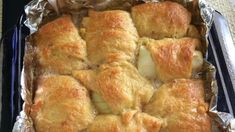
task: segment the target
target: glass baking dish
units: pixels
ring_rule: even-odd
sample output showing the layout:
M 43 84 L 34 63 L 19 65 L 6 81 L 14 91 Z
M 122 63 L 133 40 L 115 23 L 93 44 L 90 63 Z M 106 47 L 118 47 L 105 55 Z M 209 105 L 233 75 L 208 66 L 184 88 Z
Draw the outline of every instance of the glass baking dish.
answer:
M 25 37 L 29 34 L 29 30 L 25 27 L 23 23 L 25 19 L 25 15 L 22 15 L 18 23 L 14 27 L 2 40 L 1 45 L 3 53 L 2 76 L 2 100 L 1 123 L 1 131 L 8 131 L 12 130 L 15 120 L 22 108 L 23 101 L 21 97 L 21 87 L 20 83 L 21 77 L 21 73 L 23 65 L 23 61 L 25 42 Z M 216 76 L 218 87 L 218 100 L 216 109 L 221 112 L 231 113 L 231 115 L 235 116 L 235 62 L 233 62 L 232 57 L 235 57 L 235 49 L 229 29 L 227 21 L 224 18 L 219 12 L 215 11 L 213 15 L 213 23 L 209 34 L 207 38 L 209 42 L 208 50 L 208 54 L 206 56 L 206 60 L 213 64 L 217 69 Z

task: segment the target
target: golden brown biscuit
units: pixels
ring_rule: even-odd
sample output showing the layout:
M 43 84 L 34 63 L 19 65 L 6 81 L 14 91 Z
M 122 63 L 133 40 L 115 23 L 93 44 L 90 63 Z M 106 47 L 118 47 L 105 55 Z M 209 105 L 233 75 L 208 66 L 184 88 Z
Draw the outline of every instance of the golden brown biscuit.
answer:
M 179 79 L 164 84 L 158 89 L 156 91 L 154 95 L 149 104 L 145 107 L 144 111 L 147 113 L 156 117 L 160 117 L 166 119 L 167 125 L 160 130 L 163 131 L 173 131 L 177 130 L 179 132 L 185 132 L 189 130 L 192 132 L 207 132 L 211 131 L 211 127 L 210 120 L 209 116 L 207 115 L 208 107 L 207 103 L 205 103 L 204 98 L 204 92 L 203 81 L 199 80 Z
M 80 42 L 74 42 L 70 43 L 67 43 L 63 44 L 53 45 L 49 47 L 45 47 L 37 48 L 37 51 L 36 51 L 38 59 L 40 70 L 42 70 L 44 72 L 51 72 L 63 74 L 71 74 L 73 69 L 74 70 L 85 69 L 87 66 L 86 62 L 85 64 L 86 58 L 86 51 L 85 44 L 84 42 L 78 43 Z
M 36 46 L 36 52 L 39 68 L 42 72 L 51 72 L 63 74 L 71 74 L 72 70 L 74 70 L 83 69 L 87 67 L 87 64 L 83 61 L 86 61 L 87 54 L 86 53 L 86 43 L 80 37 L 77 30 L 72 21 L 70 17 L 71 16 L 63 16 L 41 27 L 34 37 L 34 39 Z
M 91 103 L 88 92 L 86 89 L 73 78 L 68 76 L 54 75 L 48 75 L 46 76 L 40 76 L 37 82 L 37 89 L 36 94 L 34 99 L 34 103 L 32 106 L 30 114 L 34 122 L 35 128 L 37 132 L 48 132 L 48 131 L 52 132 L 65 131 L 76 132 L 85 129 L 93 120 L 95 116 L 95 111 Z
M 124 31 L 133 35 L 136 37 L 138 36 L 135 28 L 129 13 L 125 11 L 121 10 L 100 11 L 94 11 L 90 10 L 88 15 L 89 16 L 83 19 L 82 23 L 85 28 L 87 33 L 91 33 L 108 30 L 119 30 Z
M 160 130 L 162 122 L 163 122 L 162 120 L 149 115 L 144 113 L 138 113 L 136 114 L 131 116 L 128 122 L 123 121 L 123 117 L 115 115 L 100 115 L 96 117 L 94 121 L 88 128 L 88 132 L 144 132 L 157 132 Z
M 81 39 L 78 33 L 78 31 L 72 21 L 71 16 L 67 15 L 60 17 L 46 24 L 39 28 L 38 32 L 34 35 L 34 40 L 37 47 L 43 47 L 58 44 L 62 44 L 74 42 L 80 41 Z
M 138 38 L 138 35 L 130 16 L 128 12 L 119 10 L 114 10 L 112 11 L 101 11 L 103 12 L 91 11 L 89 13 L 89 17 L 83 19 L 83 25 L 85 29 L 85 39 L 87 43 L 87 45 L 88 57 L 92 64 L 100 64 L 106 62 L 110 62 L 118 60 L 127 60 L 131 62 L 135 62 L 136 49 L 137 47 L 136 42 Z
M 94 33 L 87 33 L 86 36 L 87 47 L 88 57 L 92 64 L 100 64 L 106 62 L 111 62 L 117 60 L 127 60 L 133 62 L 134 62 L 135 58 L 137 45 L 136 44 L 137 39 L 132 35 L 127 32 L 125 32 L 117 30 L 110 30 L 108 31 L 102 31 Z
M 156 70 L 157 78 L 165 82 L 173 79 L 182 78 L 190 78 L 192 74 L 194 53 L 196 46 L 200 45 L 200 41 L 197 39 L 188 38 L 176 39 L 172 39 L 168 38 L 166 39 L 149 41 L 147 45 L 152 57 L 155 64 Z
M 179 4 L 174 2 L 166 1 L 167 2 L 147 3 L 135 6 L 132 9 L 132 14 L 133 20 L 141 37 L 150 37 L 156 39 L 161 39 L 167 37 L 174 37 L 179 38 L 185 36 L 187 32 L 188 27 L 191 21 L 191 14 L 183 6 Z
M 106 103 L 111 110 L 111 112 L 117 114 L 122 112 L 127 109 L 140 109 L 142 105 L 146 104 L 149 100 L 151 97 L 153 93 L 153 88 L 150 83 L 139 74 L 137 70 L 134 66 L 127 62 L 119 61 L 121 62 L 114 62 L 109 64 L 105 64 L 101 65 L 99 69 L 97 71 L 87 70 L 83 70 L 77 71 L 73 73 L 73 76 L 83 83 L 86 87 L 96 93 L 95 98 L 96 98 L 95 103 L 101 103 L 98 101 L 102 100 Z M 101 113 L 105 113 L 104 111 L 100 111 Z M 105 106 L 103 104 L 99 104 L 97 105 L 101 105 Z M 97 97 L 98 94 L 101 97 Z

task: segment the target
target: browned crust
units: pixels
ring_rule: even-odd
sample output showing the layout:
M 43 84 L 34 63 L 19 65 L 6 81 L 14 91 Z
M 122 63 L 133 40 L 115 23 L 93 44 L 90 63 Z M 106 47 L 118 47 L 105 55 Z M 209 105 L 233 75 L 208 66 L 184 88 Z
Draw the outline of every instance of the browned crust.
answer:
M 161 39 L 165 37 L 174 37 L 178 38 L 183 37 L 186 35 L 188 27 L 191 21 L 191 14 L 181 5 L 174 2 L 166 1 L 167 2 L 148 3 L 139 5 L 132 7 L 132 14 L 133 20 L 140 36 L 143 37 L 150 37 L 156 39 Z
M 106 131 L 113 132 L 127 132 L 132 131 L 139 132 L 143 131 L 152 132 L 156 132 L 160 131 L 161 126 L 163 122 L 161 119 L 151 116 L 145 113 L 137 113 L 131 117 L 126 125 L 123 121 L 122 123 L 122 119 L 123 117 L 116 115 L 101 115 L 97 116 L 93 123 L 88 127 L 88 131 L 91 132 L 98 132 L 96 131 L 103 132 L 108 132 Z M 107 125 L 102 125 L 105 124 Z
M 87 63 L 86 42 L 82 40 L 78 33 L 78 31 L 76 27 L 73 23 L 71 17 L 72 16 L 66 15 L 61 17 L 60 17 L 42 26 L 36 34 L 34 34 L 34 38 L 35 54 L 36 54 L 39 73 L 50 73 L 67 74 L 71 74 L 73 69 L 74 70 L 84 69 L 88 67 L 87 66 L 86 61 Z
M 169 81 L 173 79 L 180 78 L 190 78 L 192 73 L 192 65 L 193 53 L 197 45 L 200 45 L 200 41 L 196 39 L 188 38 L 176 39 L 172 39 L 168 38 L 170 39 L 164 39 L 160 40 L 152 41 L 148 44 L 148 47 L 150 51 L 156 67 L 157 77 L 164 82 Z
M 85 45 L 83 40 L 81 39 L 75 26 L 72 22 L 70 16 L 64 16 L 43 26 L 39 30 L 34 36 L 34 44 L 30 45 L 31 48 L 27 49 L 24 61 L 25 75 L 25 111 L 33 118 L 37 131 L 57 130 L 72 131 L 82 130 L 86 128 L 88 123 L 84 121 L 79 122 L 78 119 L 85 120 L 79 113 L 83 113 L 80 108 L 76 109 L 77 105 L 65 105 L 60 110 L 70 113 L 68 120 L 60 124 L 46 122 L 43 118 L 37 117 L 46 109 L 53 108 L 55 99 L 56 104 L 63 102 L 61 99 L 65 100 L 68 98 L 89 103 L 84 103 L 83 108 L 90 104 L 88 96 L 87 90 L 71 77 L 62 76 L 68 79 L 61 79 L 61 75 L 51 75 L 51 70 L 60 74 L 72 74 L 76 78 L 90 90 L 95 91 L 102 95 L 113 108 L 114 113 L 119 113 L 123 111 L 122 107 L 119 109 L 118 102 L 129 100 L 120 94 L 124 93 L 119 89 L 130 82 L 132 86 L 144 88 L 135 96 L 134 107 L 129 108 L 142 109 L 138 101 L 140 101 L 142 105 L 148 103 L 153 91 L 151 86 L 148 81 L 136 78 L 137 82 L 133 83 L 129 80 L 125 80 L 125 74 L 133 78 L 139 76 L 136 69 L 133 70 L 132 65 L 126 62 L 117 63 L 117 61 L 124 60 L 133 62 L 137 45 L 132 44 L 138 39 L 138 34 L 127 12 L 118 10 L 113 14 L 111 13 L 115 11 L 107 11 L 103 12 L 89 11 L 89 17 L 84 19 L 83 25 L 90 34 L 85 33 L 86 41 L 91 41 L 103 44 L 95 46 L 88 52 L 97 54 L 96 50 L 102 48 L 107 48 L 99 54 L 106 60 L 107 64 L 102 64 L 104 61 L 95 62 L 103 65 L 97 70 L 80 70 L 88 67 L 69 69 L 69 72 L 64 72 L 63 63 L 70 64 L 65 61 L 72 56 L 82 62 L 86 59 Z M 111 124 L 107 127 L 112 131 L 129 130 L 134 130 L 127 128 L 126 130 L 127 125 L 138 124 L 133 128 L 138 131 L 143 130 L 141 127 L 149 131 L 159 131 L 161 126 L 163 130 L 176 130 L 184 125 L 184 129 L 188 130 L 195 127 L 193 131 L 203 128 L 210 132 L 210 123 L 209 118 L 205 113 L 207 110 L 207 104 L 202 100 L 203 96 L 201 90 L 197 91 L 193 90 L 191 95 L 186 89 L 176 89 L 172 96 L 181 96 L 176 93 L 181 93 L 186 96 L 189 95 L 199 102 L 199 106 L 197 110 L 199 114 L 203 114 L 202 118 L 193 121 L 194 115 L 189 116 L 183 112 L 176 115 L 172 114 L 172 118 L 167 119 L 168 126 L 162 125 L 162 120 L 143 113 L 135 115 L 134 113 L 128 114 L 123 118 L 116 116 L 105 124 Z M 155 16 L 150 23 L 151 33 L 142 32 L 138 29 L 141 36 L 148 36 L 157 39 L 165 37 L 174 37 L 179 38 L 183 36 L 187 33 L 188 36 L 198 38 L 198 33 L 193 26 L 188 26 L 191 20 L 191 14 L 181 6 L 171 2 L 162 2 L 157 6 L 151 3 L 135 6 L 132 10 L 134 21 L 136 13 L 140 14 L 144 12 L 148 15 L 151 10 L 164 15 L 164 10 L 174 10 L 167 15 L 164 21 L 169 22 L 164 25 L 159 24 L 159 28 L 154 29 L 156 22 L 162 21 Z M 195 48 L 199 44 L 195 38 L 190 46 L 189 41 L 179 47 L 184 54 L 179 54 L 179 58 L 184 58 L 178 68 L 182 72 L 177 73 L 177 71 L 170 73 L 176 75 L 180 78 L 184 77 L 189 78 L 191 56 Z M 177 47 L 176 45 L 166 44 L 163 45 L 159 44 L 158 49 L 148 45 L 156 64 L 165 60 L 159 58 L 169 57 L 169 54 L 165 54 L 165 50 L 157 51 L 165 46 L 173 52 Z M 55 59 L 46 53 L 54 50 L 66 54 L 68 58 L 60 60 Z M 115 39 L 124 45 L 114 47 L 115 50 L 106 55 L 106 51 L 114 46 L 105 44 L 114 42 L 110 41 Z M 163 68 L 163 71 L 169 72 L 167 66 L 175 64 L 169 58 L 170 62 L 165 65 L 160 65 L 158 69 Z M 36 70 L 43 70 L 53 65 L 47 74 L 38 77 L 39 72 Z M 84 89 L 80 91 L 71 90 L 72 86 L 68 86 L 72 79 L 77 87 Z M 46 92 L 41 95 L 39 91 L 43 89 L 51 94 L 50 99 L 44 99 Z M 158 77 L 166 82 L 172 79 L 171 77 L 164 77 L 164 73 L 160 73 L 164 78 Z M 64 89 L 53 91 L 46 88 L 61 87 Z M 94 113 L 90 113 L 89 122 L 94 119 Z M 42 100 L 48 100 L 49 107 L 42 103 Z M 166 30 L 168 31 L 161 34 L 155 31 Z M 101 129 L 107 131 L 106 126 L 102 124 Z M 47 83 L 52 76 L 56 77 L 51 82 Z M 44 59 L 45 64 L 41 63 L 39 59 Z M 34 93 L 37 88 L 36 98 L 34 99 Z M 179 16 L 171 14 L 173 12 L 180 15 Z M 118 82 L 119 79 L 127 83 Z M 178 120 L 183 120 L 186 122 L 178 122 Z M 131 47 L 125 46 L 132 43 Z M 201 85 L 201 81 L 199 81 L 198 86 Z M 93 127 L 95 131 L 100 130 Z M 160 56 L 160 52 L 164 53 Z M 86 98 L 84 92 L 86 90 Z M 98 59 L 94 59 L 94 62 Z M 75 73 L 73 70 L 77 70 Z M 54 120 L 61 118 L 59 117 Z M 186 71 L 184 72 L 186 66 Z
M 82 22 L 82 24 L 85 29 L 85 39 L 87 43 L 88 58 L 91 62 L 92 64 L 99 65 L 103 63 L 116 61 L 121 60 L 126 60 L 131 62 L 134 63 L 135 59 L 136 51 L 137 47 L 136 42 L 138 38 L 138 35 L 131 18 L 129 13 L 128 12 L 119 10 L 105 11 L 100 12 L 96 11 L 91 11 L 90 9 L 88 17 L 84 18 Z
M 51 131 L 69 131 L 74 132 L 82 130 L 86 128 L 93 120 L 95 116 L 95 111 L 92 105 L 90 100 L 88 91 L 80 84 L 73 78 L 69 76 L 55 75 L 43 75 L 38 78 L 37 82 L 37 86 L 36 95 L 34 101 L 34 103 L 31 108 L 30 114 L 35 124 L 36 131 L 40 132 Z
M 101 96 L 111 109 L 112 113 L 117 114 L 121 113 L 122 112 L 127 109 L 135 109 L 140 110 L 142 105 L 147 104 L 152 95 L 153 91 L 153 87 L 151 85 L 149 81 L 148 81 L 139 74 L 137 70 L 133 65 L 129 63 L 124 61 L 119 61 L 121 62 L 115 62 L 101 65 L 98 70 L 83 70 L 77 71 L 73 73 L 74 77 L 80 81 L 89 89 L 93 91 L 98 93 Z
M 36 46 L 41 47 L 41 46 L 43 47 L 53 45 L 59 43 L 59 44 L 64 43 L 68 43 L 76 41 L 79 41 L 80 39 L 77 28 L 76 27 L 73 23 L 70 15 L 67 15 L 60 17 L 42 26 L 34 36 Z
M 211 125 L 209 116 L 207 114 L 208 108 L 208 104 L 204 100 L 204 85 L 202 80 L 179 79 L 177 79 L 170 82 L 163 84 L 155 93 L 151 102 L 146 106 L 144 111 L 152 115 L 166 119 L 167 125 L 160 130 L 165 131 L 172 131 L 176 130 L 180 132 L 184 132 L 189 130 L 193 132 L 199 132 L 203 131 L 207 132 L 211 131 Z

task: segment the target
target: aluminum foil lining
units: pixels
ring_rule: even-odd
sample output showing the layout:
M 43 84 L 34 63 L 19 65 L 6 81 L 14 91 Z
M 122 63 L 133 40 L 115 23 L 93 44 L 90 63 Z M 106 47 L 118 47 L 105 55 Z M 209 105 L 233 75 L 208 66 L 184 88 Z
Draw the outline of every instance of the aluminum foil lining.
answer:
M 40 26 L 50 20 L 51 16 L 53 19 L 63 13 L 69 13 L 75 16 L 75 22 L 79 24 L 79 18 L 81 19 L 83 11 L 89 8 L 93 8 L 97 10 L 114 9 L 127 9 L 136 4 L 143 2 L 159 2 L 165 0 L 34 0 L 25 6 L 25 12 L 27 16 L 25 24 L 30 30 L 31 35 L 32 34 L 37 31 Z M 216 126 L 219 124 L 220 127 L 229 132 L 235 131 L 235 120 L 231 114 L 217 111 L 217 101 L 218 89 L 215 77 L 215 67 L 211 64 L 205 61 L 202 76 L 205 81 L 207 85 L 205 89 L 206 93 L 206 99 L 210 104 L 209 114 L 213 120 L 217 124 L 211 123 L 213 124 L 212 129 L 214 131 L 219 131 Z M 18 116 L 13 128 L 12 132 L 34 132 L 33 122 L 31 118 L 28 114 L 27 105 L 32 104 L 32 95 L 34 91 L 32 87 L 33 73 L 33 66 L 28 66 L 27 63 L 31 63 L 24 61 L 24 69 L 22 72 L 22 78 L 21 83 L 22 87 L 22 91 L 21 95 L 24 101 L 23 109 Z M 213 15 L 214 9 L 209 6 L 204 0 L 171 0 L 180 3 L 192 12 L 192 22 L 197 26 L 201 26 L 202 30 L 201 33 L 205 37 L 203 41 L 208 45 L 207 38 L 213 19 Z M 25 59 L 27 56 L 31 57 L 30 54 L 32 53 L 31 48 L 28 43 L 30 43 L 30 39 L 26 39 L 26 48 Z M 33 59 L 29 59 L 26 61 L 33 61 Z

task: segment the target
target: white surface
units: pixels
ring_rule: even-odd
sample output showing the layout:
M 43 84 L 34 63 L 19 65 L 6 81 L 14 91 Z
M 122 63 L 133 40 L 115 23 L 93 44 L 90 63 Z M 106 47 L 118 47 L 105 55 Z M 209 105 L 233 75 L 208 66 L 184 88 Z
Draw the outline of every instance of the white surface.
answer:
M 235 4 L 235 0 L 229 0 L 231 1 L 234 6 Z
M 235 120 L 234 118 L 231 122 L 230 120 L 230 124 L 232 131 L 233 132 L 235 132 Z
M 218 11 L 228 20 L 230 29 L 232 35 L 233 41 L 233 45 L 235 41 L 235 0 L 207 0 L 210 5 L 215 9 Z

